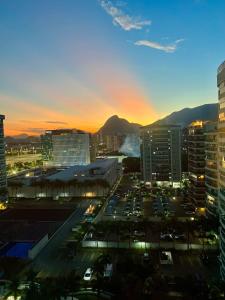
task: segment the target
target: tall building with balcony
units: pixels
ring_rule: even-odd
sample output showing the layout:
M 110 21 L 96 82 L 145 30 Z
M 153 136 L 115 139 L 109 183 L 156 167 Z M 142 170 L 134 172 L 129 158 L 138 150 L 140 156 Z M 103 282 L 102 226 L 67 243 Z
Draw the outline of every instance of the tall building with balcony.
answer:
M 218 195 L 219 212 L 220 224 L 220 245 L 221 253 L 220 257 L 221 261 L 221 276 L 224 281 L 225 279 L 225 61 L 219 67 L 217 73 L 218 100 L 219 100 L 218 123 L 218 182 L 219 186 Z
M 204 136 L 205 128 L 205 122 L 201 121 L 194 121 L 189 125 L 188 130 L 188 164 L 189 178 L 190 184 L 189 197 L 191 201 L 196 208 L 201 208 L 205 207 L 205 194 L 206 190 L 205 185 L 205 134 Z
M 176 125 L 149 125 L 141 128 L 141 165 L 142 177 L 144 181 L 152 184 L 156 182 L 160 184 L 171 184 L 175 185 L 181 181 L 181 130 L 180 126 Z
M 7 196 L 6 188 L 7 186 L 6 165 L 5 156 L 5 151 L 4 132 L 4 121 L 5 117 L 4 115 L 0 115 L 0 201 L 2 201 L 6 200 Z
M 212 218 L 217 218 L 218 216 L 218 179 L 217 156 L 217 122 L 208 122 L 205 126 L 205 175 L 206 197 L 206 213 L 207 217 Z
M 61 129 L 59 130 L 47 130 L 41 138 L 42 144 L 42 155 L 45 166 L 56 167 L 68 167 L 76 165 L 86 165 L 90 163 L 91 151 L 90 134 L 79 130 L 67 129 Z

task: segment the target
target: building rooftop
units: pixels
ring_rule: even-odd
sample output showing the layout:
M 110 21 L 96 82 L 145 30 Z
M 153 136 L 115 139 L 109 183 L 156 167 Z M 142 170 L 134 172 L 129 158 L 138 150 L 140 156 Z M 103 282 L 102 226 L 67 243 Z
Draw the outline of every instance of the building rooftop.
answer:
M 117 162 L 117 159 L 113 158 L 111 159 L 97 159 L 95 162 L 88 165 L 83 166 L 73 166 L 69 168 L 47 177 L 48 180 L 58 180 L 67 181 L 78 178 L 80 179 L 84 178 L 85 179 L 91 179 L 95 178 L 102 177 L 115 162 Z
M 0 119 L 3 120 L 5 119 L 5 115 L 1 115 L 0 113 Z
M 46 129 L 45 134 L 57 135 L 72 134 L 87 134 L 87 132 L 81 130 L 75 129 L 58 129 L 54 130 L 47 130 Z
M 4 213 L 0 213 L 0 225 L 1 237 L 0 241 L 4 242 L 17 241 L 37 241 L 43 237 L 46 233 L 50 236 L 60 227 L 71 214 L 74 211 L 71 209 L 16 209 L 7 209 Z

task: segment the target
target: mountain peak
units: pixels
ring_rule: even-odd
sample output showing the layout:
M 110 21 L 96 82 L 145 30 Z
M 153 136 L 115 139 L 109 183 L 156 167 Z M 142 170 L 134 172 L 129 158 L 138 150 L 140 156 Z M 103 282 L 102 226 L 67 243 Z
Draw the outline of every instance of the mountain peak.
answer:
M 99 129 L 98 133 L 100 133 L 104 135 L 125 135 L 129 134 L 138 133 L 140 125 L 138 124 L 131 123 L 125 119 L 121 118 L 117 115 L 114 115 L 112 116 L 106 120 L 105 124 Z

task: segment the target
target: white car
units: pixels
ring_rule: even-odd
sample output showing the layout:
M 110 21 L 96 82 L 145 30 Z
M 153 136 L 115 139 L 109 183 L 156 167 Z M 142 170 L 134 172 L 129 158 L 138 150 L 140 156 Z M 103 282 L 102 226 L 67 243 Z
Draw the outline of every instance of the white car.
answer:
M 83 280 L 88 281 L 90 281 L 92 276 L 93 271 L 92 270 L 91 268 L 88 268 L 85 273 L 83 279 Z
M 172 256 L 170 251 L 162 251 L 160 254 L 160 263 L 164 265 L 171 264 L 173 264 L 173 261 Z

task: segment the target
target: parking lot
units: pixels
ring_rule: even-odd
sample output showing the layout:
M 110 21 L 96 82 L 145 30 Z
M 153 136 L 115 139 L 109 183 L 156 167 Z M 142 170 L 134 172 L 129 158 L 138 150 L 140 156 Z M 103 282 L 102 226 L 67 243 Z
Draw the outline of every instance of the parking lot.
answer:
M 92 249 L 82 249 L 77 255 L 67 261 L 63 260 L 63 262 L 59 263 L 59 268 L 52 273 L 49 271 L 38 275 L 42 277 L 53 276 L 60 276 L 60 274 L 65 275 L 75 268 L 82 279 L 85 273 L 88 268 L 92 268 L 98 256 L 105 254 L 109 255 L 113 268 L 113 275 L 116 275 L 118 264 L 123 260 L 129 260 L 134 262 L 137 264 L 143 264 L 152 265 L 164 275 L 173 276 L 184 276 L 197 274 L 205 278 L 209 278 L 216 277 L 218 272 L 218 261 L 216 253 L 209 253 L 209 259 L 206 265 L 201 258 L 201 253 L 197 251 L 182 252 L 178 251 L 171 251 L 172 263 L 170 264 L 163 264 L 160 259 L 161 255 L 161 251 L 153 250 L 147 252 L 144 250 L 135 250 L 111 249 L 104 250 L 96 248 L 94 252 Z M 148 253 L 148 259 L 146 259 L 144 253 Z
M 158 189 L 156 194 L 153 189 L 147 188 L 140 184 L 139 180 L 133 176 L 124 176 L 120 184 L 113 195 L 110 199 L 103 215 L 103 220 L 110 220 L 114 219 L 123 220 L 139 220 L 144 219 L 155 220 L 167 217 L 174 217 L 182 220 L 193 220 L 196 216 L 195 207 L 190 202 L 182 193 L 177 193 L 175 189 L 173 194 L 167 192 L 165 188 Z

